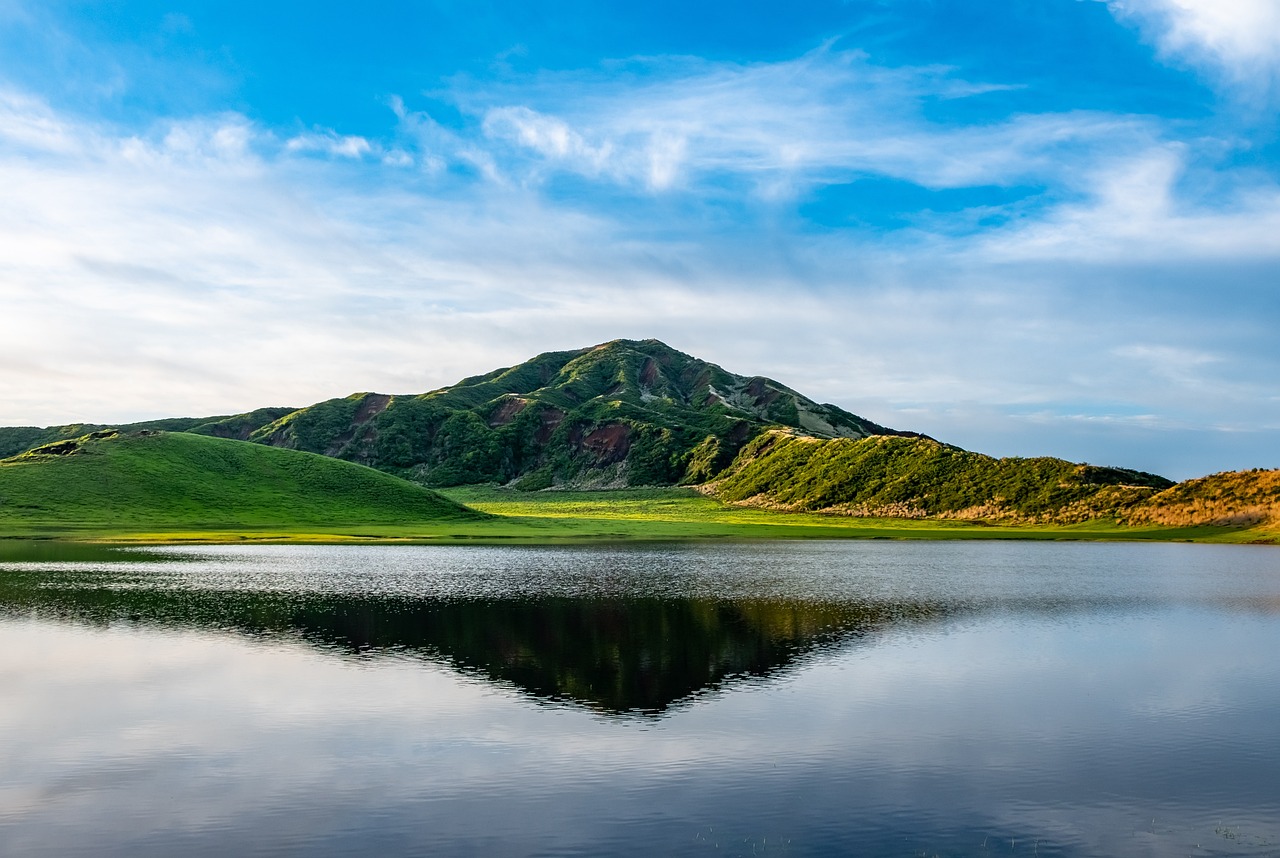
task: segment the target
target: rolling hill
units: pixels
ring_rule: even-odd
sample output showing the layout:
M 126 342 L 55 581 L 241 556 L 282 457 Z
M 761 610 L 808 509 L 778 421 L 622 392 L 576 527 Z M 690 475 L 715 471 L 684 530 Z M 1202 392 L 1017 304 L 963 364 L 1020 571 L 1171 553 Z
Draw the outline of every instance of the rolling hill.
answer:
M 1143 503 L 1124 511 L 1122 519 L 1125 523 L 1136 525 L 1152 524 L 1177 527 L 1207 525 L 1245 527 L 1261 525 L 1280 526 L 1280 470 L 1253 469 L 1248 471 L 1225 472 L 1185 481 L 1155 494 Z
M 216 437 L 247 440 L 252 431 L 297 409 L 292 408 L 260 408 L 244 414 L 197 418 L 171 418 L 125 424 L 89 424 L 81 423 L 47 427 L 20 426 L 16 427 L 0 427 L 0 459 L 11 457 L 41 445 L 79 438 L 87 434 L 113 429 L 121 433 L 133 433 L 143 431 L 188 432 Z
M 1175 485 L 1171 481 L 1150 473 L 1077 464 L 1054 458 L 992 458 L 928 439 L 879 436 L 863 439 L 816 439 L 774 429 L 751 442 L 728 469 L 705 488 L 726 502 L 802 511 L 823 511 L 870 517 L 979 519 L 997 521 L 1074 523 L 1118 514 Z
M 514 367 L 502 368 L 420 395 L 359 393 L 301 408 L 264 408 L 238 415 L 160 420 L 115 427 L 84 425 L 0 428 L 0 457 L 38 449 L 4 463 L 3 469 L 51 456 L 38 448 L 74 441 L 78 463 L 101 454 L 140 475 L 144 458 L 164 459 L 172 484 L 114 481 L 131 487 L 125 509 L 163 511 L 171 497 L 182 517 L 197 514 L 189 498 L 225 491 L 212 508 L 236 509 L 263 521 L 392 520 L 400 502 L 422 515 L 450 514 L 389 476 L 388 494 L 369 507 L 372 470 L 321 472 L 318 462 L 344 460 L 427 486 L 500 485 L 526 490 L 692 485 L 730 504 L 862 516 L 1069 524 L 1092 519 L 1169 526 L 1280 524 L 1280 471 L 1222 473 L 1176 486 L 1158 475 L 1042 457 L 998 459 L 956 448 L 916 433 L 892 430 L 834 406 L 820 404 L 769 378 L 739 376 L 654 340 L 616 340 L 587 348 L 544 353 Z M 9 491 L 0 479 L 0 519 L 41 514 L 40 483 Z M 318 454 L 309 486 L 283 487 L 277 472 L 297 467 L 262 450 Z M 234 448 L 238 481 L 204 484 L 193 469 L 199 462 L 226 462 Z M 75 515 L 102 517 L 96 487 L 85 485 Z M 183 447 L 181 438 L 230 439 L 255 442 L 237 447 Z M 93 466 L 79 465 L 67 473 L 97 476 Z M 276 502 L 261 494 L 281 485 Z
M 144 431 L 126 434 L 111 429 L 42 446 L 0 462 L 0 526 L 11 532 L 37 532 L 45 526 L 61 531 L 71 527 L 144 528 L 190 527 L 208 530 L 229 527 L 366 524 L 479 519 L 484 516 L 419 486 L 374 470 L 321 456 L 184 433 Z

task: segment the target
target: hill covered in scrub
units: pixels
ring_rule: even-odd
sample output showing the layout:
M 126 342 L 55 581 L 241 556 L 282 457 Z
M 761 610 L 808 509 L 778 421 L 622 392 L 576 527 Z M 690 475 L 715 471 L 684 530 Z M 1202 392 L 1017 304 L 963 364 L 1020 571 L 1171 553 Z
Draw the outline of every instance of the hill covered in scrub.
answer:
M 728 465 L 742 446 L 769 426 L 787 426 L 818 437 L 856 437 L 897 433 L 832 405 L 822 405 L 769 378 L 739 376 L 653 340 L 618 340 L 588 348 L 545 353 L 517 366 L 495 370 L 425 394 L 406 396 L 367 393 L 331 400 L 285 414 L 243 435 L 243 419 L 237 436 L 272 446 L 313 452 L 364 464 L 435 486 L 498 482 L 532 490 L 555 486 L 596 487 L 690 484 L 705 481 Z M 193 427 L 187 431 L 216 435 L 229 425 L 226 420 Z
M 422 487 L 370 469 L 324 457 L 184 433 L 145 431 L 129 434 L 104 429 L 75 439 L 61 440 L 0 461 L 0 525 L 9 532 L 37 532 L 45 526 L 107 527 L 111 529 L 181 527 L 212 529 L 220 527 L 365 524 L 478 519 L 484 516 Z
M 1116 515 L 1175 485 L 1164 477 L 1132 470 L 1077 464 L 1054 458 L 995 458 L 967 451 L 926 438 L 876 437 L 861 439 L 817 439 L 774 430 L 749 443 L 732 466 L 705 488 L 724 501 L 799 511 L 826 511 L 867 517 L 942 518 L 1069 523 Z
M 1253 469 L 1248 471 L 1225 472 L 1185 481 L 1156 494 L 1143 503 L 1125 511 L 1121 519 L 1128 524 L 1151 524 L 1180 527 L 1206 525 L 1231 526 L 1280 525 L 1280 470 Z

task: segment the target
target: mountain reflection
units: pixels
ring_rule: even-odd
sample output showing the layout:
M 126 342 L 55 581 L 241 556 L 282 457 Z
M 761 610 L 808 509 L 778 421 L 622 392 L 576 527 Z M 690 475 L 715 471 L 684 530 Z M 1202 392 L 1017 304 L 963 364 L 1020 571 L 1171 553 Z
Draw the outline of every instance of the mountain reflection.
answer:
M 572 702 L 607 714 L 656 713 L 734 679 L 770 676 L 806 654 L 903 623 L 929 619 L 940 609 L 914 604 L 853 604 L 695 598 L 586 598 L 538 596 L 525 599 L 415 599 L 369 595 L 309 595 L 197 589 L 153 589 L 143 576 L 122 576 L 104 572 L 6 572 L 0 576 L 0 610 L 103 625 L 126 622 L 165 628 L 232 630 L 252 635 L 299 637 L 325 651 L 370 658 L 412 655 L 446 663 L 461 671 L 512 685 L 541 700 Z

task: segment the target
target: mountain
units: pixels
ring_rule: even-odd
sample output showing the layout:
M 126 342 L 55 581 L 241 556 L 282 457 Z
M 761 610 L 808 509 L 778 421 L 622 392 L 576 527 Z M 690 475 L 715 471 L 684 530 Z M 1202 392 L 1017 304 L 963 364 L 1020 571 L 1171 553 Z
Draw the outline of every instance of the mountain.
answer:
M 518 365 L 465 379 L 454 385 L 418 395 L 359 393 L 301 408 L 265 408 L 239 415 L 159 420 L 119 427 L 82 426 L 0 428 L 0 457 L 68 441 L 91 453 L 115 428 L 122 449 L 163 431 L 255 442 L 249 449 L 283 448 L 364 465 L 431 487 L 495 482 L 527 490 L 693 484 L 729 503 L 869 516 L 946 518 L 1067 523 L 1102 517 L 1132 524 L 1190 525 L 1280 523 L 1280 471 L 1257 471 L 1215 475 L 1178 485 L 1150 473 L 1073 463 L 1049 457 L 997 459 L 957 448 L 915 433 L 891 430 L 832 405 L 820 404 L 769 378 L 740 376 L 653 340 L 617 340 L 587 348 L 545 353 Z M 173 488 L 155 487 L 155 498 L 177 497 L 199 485 L 198 476 L 178 469 Z M 226 486 L 228 505 L 254 481 L 243 480 L 238 487 Z M 403 484 L 395 480 L 390 496 L 405 497 Z M 13 514 L 13 502 L 0 502 L 0 515 Z M 259 464 L 275 468 L 285 461 L 263 459 Z M 150 502 L 140 494 L 129 503 Z
M 749 444 L 726 471 L 704 488 L 726 502 L 807 511 L 827 511 L 860 516 L 920 518 L 944 518 L 1072 523 L 1114 515 L 1148 500 L 1175 485 L 1164 477 L 1132 470 L 1077 464 L 1054 458 L 995 458 L 967 451 L 926 438 L 882 437 L 824 440 L 776 430 L 765 433 Z
M 743 445 L 770 426 L 786 426 L 820 438 L 859 438 L 880 434 L 901 434 L 831 405 L 820 404 L 769 378 L 739 376 L 653 340 L 617 340 L 588 348 L 542 354 L 515 367 L 499 369 L 429 393 L 407 396 L 361 393 L 296 410 L 246 432 L 252 421 L 241 418 L 206 422 L 187 431 L 223 435 L 235 425 L 235 436 L 274 446 L 317 453 L 363 464 L 434 486 L 497 482 L 531 490 L 561 485 L 588 488 L 701 483 L 728 466 Z
M 119 529 L 189 527 L 208 530 L 222 527 L 410 523 L 415 521 L 477 519 L 484 516 L 417 485 L 374 470 L 324 457 L 192 434 L 146 430 L 129 434 L 103 429 L 75 439 L 57 441 L 0 462 L 0 522 L 6 530 L 36 532 L 46 526 Z

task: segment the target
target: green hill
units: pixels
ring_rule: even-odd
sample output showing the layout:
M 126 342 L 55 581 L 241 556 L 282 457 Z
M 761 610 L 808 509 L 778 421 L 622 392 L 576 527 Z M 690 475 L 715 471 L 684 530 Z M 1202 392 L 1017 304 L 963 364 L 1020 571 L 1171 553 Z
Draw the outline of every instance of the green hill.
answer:
M 882 437 L 821 440 L 776 431 L 765 434 L 747 446 L 730 468 L 707 488 L 723 501 L 801 511 L 832 511 L 858 516 L 916 518 L 932 517 L 1068 523 L 1113 516 L 1173 485 L 1168 479 L 1142 472 L 1077 464 L 1054 458 L 993 458 L 923 438 Z
M 478 519 L 484 516 L 419 486 L 367 468 L 319 456 L 191 434 L 147 431 L 128 434 L 105 430 L 39 447 L 0 462 L 0 527 L 9 532 L 65 531 L 67 527 L 121 529 L 189 527 L 202 530 L 271 526 L 383 524 Z
M 565 486 L 592 488 L 686 484 L 704 481 L 728 465 L 742 445 L 769 426 L 788 426 L 818 437 L 863 437 L 874 434 L 900 434 L 831 405 L 821 405 L 768 378 L 739 376 L 653 340 L 618 340 L 588 348 L 542 354 L 524 363 L 466 379 L 452 386 L 412 397 L 362 393 L 300 409 L 254 431 L 247 437 L 264 444 L 319 453 L 365 464 L 436 486 L 512 482 L 525 489 Z M 209 432 L 207 425 L 190 431 Z
M 219 511 L 228 524 L 404 521 L 404 515 L 438 516 L 440 511 L 404 512 L 395 504 L 430 504 L 399 481 L 371 507 L 362 506 L 371 468 L 428 487 L 500 484 L 526 490 L 698 485 L 725 502 L 796 511 L 826 511 L 858 516 L 1069 524 L 1098 518 L 1145 526 L 1244 526 L 1280 524 L 1277 471 L 1217 475 L 1179 485 L 1149 473 L 1073 463 L 1049 457 L 997 459 L 882 426 L 834 406 L 820 404 L 768 378 L 739 376 L 654 340 L 616 340 L 588 348 L 544 353 L 514 367 L 499 369 L 420 395 L 359 393 L 301 408 L 264 408 L 238 415 L 160 420 L 114 427 L 87 425 L 0 428 L 0 457 L 77 439 L 74 473 L 88 474 L 99 453 L 135 477 L 110 476 L 111 483 L 134 493 L 113 503 L 137 521 L 163 514 L 168 520 L 210 523 L 209 511 Z M 0 522 L 54 520 L 73 510 L 77 521 L 119 521 L 89 479 L 74 492 L 37 480 L 19 490 L 6 488 L 17 476 L 0 477 Z M 264 475 L 300 468 L 296 460 L 270 459 L 266 447 L 313 454 L 369 468 L 326 472 L 313 460 L 306 487 Z M 176 451 L 182 440 L 152 441 L 158 432 L 255 442 L 243 449 L 190 446 Z M 206 485 L 195 472 L 216 459 L 235 481 Z M 60 459 L 45 452 L 11 459 L 0 470 L 16 475 L 9 465 Z M 143 457 L 156 458 L 168 476 L 142 464 Z M 83 438 L 115 429 L 120 438 Z M 144 491 L 139 474 L 154 479 Z
M 169 418 L 125 424 L 72 424 L 48 427 L 0 427 L 0 459 L 11 457 L 41 445 L 78 438 L 90 433 L 113 429 L 123 433 L 144 431 L 191 432 L 217 437 L 245 439 L 256 429 L 297 409 L 276 407 L 258 409 L 244 414 L 194 418 Z

